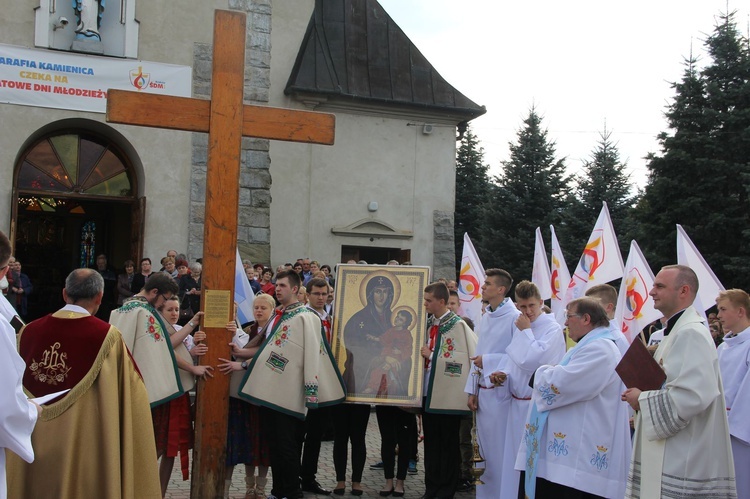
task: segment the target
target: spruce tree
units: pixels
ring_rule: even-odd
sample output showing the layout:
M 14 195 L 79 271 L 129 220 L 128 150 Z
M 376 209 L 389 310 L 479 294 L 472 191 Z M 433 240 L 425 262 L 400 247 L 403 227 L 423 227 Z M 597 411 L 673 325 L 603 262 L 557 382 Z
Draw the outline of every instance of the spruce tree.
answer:
M 491 195 L 484 211 L 486 230 L 481 245 L 483 252 L 482 256 L 485 267 L 500 267 L 509 271 L 516 281 L 530 278 L 532 270 L 535 232 L 536 227 L 546 227 L 559 221 L 568 190 L 563 159 L 556 159 L 555 142 L 548 140 L 548 131 L 542 127 L 542 118 L 533 107 L 517 134 L 517 142 L 510 144 L 510 160 L 503 162 L 501 174 L 495 178 L 495 184 L 491 189 Z
M 686 69 L 681 82 L 673 85 L 676 95 L 666 114 L 671 133 L 660 133 L 661 154 L 648 156 L 649 182 L 636 210 L 636 217 L 639 222 L 639 242 L 651 264 L 656 268 L 675 261 L 675 223 L 682 224 L 711 267 L 726 286 L 750 287 L 750 268 L 746 265 L 750 254 L 750 208 L 747 189 L 750 152 L 750 67 L 747 42 L 738 32 L 732 14 L 722 16 L 705 43 L 711 62 L 699 73 L 692 57 L 686 61 Z
M 600 138 L 591 154 L 591 158 L 585 161 L 581 172 L 574 176 L 572 189 L 565 214 L 565 236 L 564 251 L 571 251 L 571 261 L 577 262 L 600 212 L 603 201 L 607 203 L 613 225 L 617 234 L 621 253 L 626 257 L 630 242 L 631 226 L 630 214 L 636 200 L 625 164 L 621 161 L 617 144 L 612 141 L 611 134 L 606 128 L 600 134 Z
M 469 126 L 462 138 L 457 152 L 456 167 L 456 181 L 454 227 L 455 250 L 457 267 L 460 267 L 462 257 L 464 233 L 468 233 L 476 245 L 483 235 L 482 221 L 482 210 L 488 197 L 489 187 L 488 166 L 484 161 L 484 150 L 479 145 L 479 141 Z

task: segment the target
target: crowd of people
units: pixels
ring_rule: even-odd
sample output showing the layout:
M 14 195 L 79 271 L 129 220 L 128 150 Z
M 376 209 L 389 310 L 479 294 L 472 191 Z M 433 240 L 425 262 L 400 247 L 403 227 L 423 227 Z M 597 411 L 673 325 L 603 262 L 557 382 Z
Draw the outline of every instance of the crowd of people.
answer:
M 7 381 L 3 393 L 0 447 L 12 450 L 7 461 L 9 497 L 163 497 L 177 456 L 184 480 L 189 478 L 189 454 L 194 436 L 190 392 L 198 379 L 230 375 L 229 415 L 227 423 L 225 496 L 236 465 L 245 466 L 245 498 L 298 498 L 306 493 L 345 495 L 363 495 L 362 475 L 366 461 L 365 439 L 371 406 L 346 402 L 347 386 L 330 349 L 335 279 L 331 267 L 306 258 L 275 268 L 242 262 L 255 295 L 252 323 L 227 322 L 226 329 L 232 334 L 231 355 L 212 367 L 199 362 L 210 347 L 200 326 L 201 264 L 171 250 L 154 271 L 151 260 L 127 261 L 118 276 L 101 255 L 94 269 L 76 269 L 68 276 L 63 293 L 65 308 L 22 327 L 16 345 L 10 319 L 21 314 L 18 302 L 0 308 L 3 333 L 0 365 Z M 485 306 L 478 325 L 462 317 L 456 281 L 439 280 L 427 285 L 423 293 L 428 322 L 425 344 L 417 346 L 424 383 L 422 410 L 376 404 L 382 461 L 371 466 L 384 471 L 380 496 L 403 497 L 409 472 L 417 470 L 417 441 L 424 438 L 424 484 L 414 484 L 424 499 L 451 498 L 457 491 L 473 489 L 472 430 L 485 461 L 476 497 L 488 498 L 750 497 L 750 474 L 741 472 L 750 462 L 750 436 L 745 418 L 748 395 L 750 296 L 742 290 L 722 291 L 708 320 L 692 306 L 699 282 L 690 267 L 672 265 L 660 269 L 650 294 L 664 318 L 635 340 L 649 343 L 653 361 L 664 371 L 665 381 L 656 389 L 627 388 L 615 370 L 631 346 L 614 320 L 618 292 L 611 285 L 595 285 L 567 305 L 564 329 L 546 309 L 537 286 L 526 280 L 516 283 L 504 269 L 488 269 L 481 291 Z M 413 350 L 402 340 L 414 317 L 401 311 L 388 318 L 379 354 L 390 361 L 367 373 L 364 393 L 376 393 L 388 367 L 405 362 Z M 17 296 L 32 291 L 11 256 L 7 238 L 0 232 L 0 274 L 9 274 L 9 289 Z M 336 486 L 329 490 L 317 475 L 321 440 L 332 435 Z M 52 396 L 51 401 L 27 399 L 21 388 L 35 397 Z M 349 445 L 351 449 L 351 476 L 346 476 Z M 0 475 L 0 498 L 5 491 L 4 475 Z M 84 429 L 98 438 L 80 439 Z M 105 321 L 98 318 L 110 303 Z M 274 483 L 267 490 L 269 469 Z

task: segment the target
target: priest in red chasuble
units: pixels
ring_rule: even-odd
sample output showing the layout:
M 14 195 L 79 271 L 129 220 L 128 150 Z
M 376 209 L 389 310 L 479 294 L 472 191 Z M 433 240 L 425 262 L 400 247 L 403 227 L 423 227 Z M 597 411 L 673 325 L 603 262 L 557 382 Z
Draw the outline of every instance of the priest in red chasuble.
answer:
M 148 395 L 144 383 L 117 329 L 94 316 L 102 300 L 104 285 L 102 277 L 93 269 L 77 269 L 68 276 L 63 294 L 66 304 L 61 310 L 28 324 L 20 333 L 19 352 L 27 365 L 23 380 L 25 390 L 36 397 L 67 390 L 71 390 L 46 406 L 31 437 L 37 458 L 31 465 L 12 455 L 8 456 L 8 483 L 9 497 L 53 497 L 61 499 L 86 497 L 109 498 L 161 498 Z

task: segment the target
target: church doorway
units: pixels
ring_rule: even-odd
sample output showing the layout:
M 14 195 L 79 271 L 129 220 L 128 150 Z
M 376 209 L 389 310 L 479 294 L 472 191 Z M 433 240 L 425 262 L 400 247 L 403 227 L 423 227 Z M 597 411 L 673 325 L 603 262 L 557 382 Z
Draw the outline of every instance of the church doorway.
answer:
M 363 260 L 370 264 L 385 264 L 391 260 L 395 260 L 402 264 L 410 262 L 411 258 L 411 253 L 410 249 L 372 247 L 366 246 L 349 246 L 343 245 L 341 252 L 341 261 L 346 262 L 350 260 L 358 261 Z
M 142 244 L 143 200 L 137 199 L 136 179 L 128 158 L 116 144 L 104 136 L 88 131 L 69 130 L 46 135 L 35 141 L 21 154 L 16 166 L 11 231 L 14 253 L 22 265 L 22 272 L 28 275 L 34 288 L 28 299 L 28 319 L 34 319 L 56 310 L 63 304 L 61 292 L 65 278 L 72 269 L 83 267 L 95 267 L 97 254 L 106 254 L 110 270 L 121 273 L 124 260 L 139 258 Z M 107 282 L 103 306 L 111 308 L 116 302 L 114 283 Z

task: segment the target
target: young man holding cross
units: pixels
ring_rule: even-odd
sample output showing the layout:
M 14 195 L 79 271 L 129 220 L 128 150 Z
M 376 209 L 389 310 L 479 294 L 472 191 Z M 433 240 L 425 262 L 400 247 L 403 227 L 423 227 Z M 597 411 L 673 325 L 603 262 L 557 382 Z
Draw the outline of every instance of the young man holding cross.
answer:
M 297 301 L 297 295 L 301 282 L 299 275 L 289 270 L 277 274 L 276 296 L 283 310 L 270 320 L 265 341 L 247 369 L 247 374 L 240 387 L 240 396 L 261 407 L 261 413 L 268 425 L 273 477 L 272 495 L 277 498 L 296 498 L 300 487 L 300 462 L 305 429 L 305 420 L 308 410 L 342 402 L 345 397 L 343 382 L 337 372 L 330 357 L 321 355 L 324 340 L 321 336 L 321 322 L 317 314 Z
M 152 409 L 182 394 L 184 390 L 177 369 L 177 363 L 167 329 L 157 309 L 178 292 L 178 284 L 166 273 L 154 273 L 148 279 L 139 293 L 124 302 L 122 307 L 111 312 L 109 323 L 121 331 L 123 338 L 136 363 L 145 383 Z

